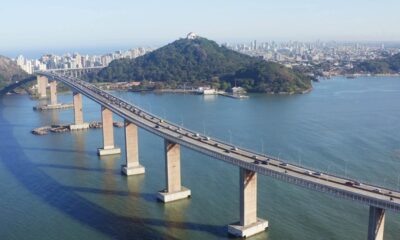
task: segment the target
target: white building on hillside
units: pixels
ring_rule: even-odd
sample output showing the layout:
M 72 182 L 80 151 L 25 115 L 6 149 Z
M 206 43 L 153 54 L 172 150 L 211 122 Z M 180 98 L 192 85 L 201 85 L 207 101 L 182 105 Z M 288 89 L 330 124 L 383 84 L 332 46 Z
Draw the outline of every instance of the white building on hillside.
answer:
M 187 34 L 187 39 L 188 39 L 192 40 L 197 38 L 198 37 L 197 34 L 193 33 L 195 32 L 189 32 L 191 33 Z

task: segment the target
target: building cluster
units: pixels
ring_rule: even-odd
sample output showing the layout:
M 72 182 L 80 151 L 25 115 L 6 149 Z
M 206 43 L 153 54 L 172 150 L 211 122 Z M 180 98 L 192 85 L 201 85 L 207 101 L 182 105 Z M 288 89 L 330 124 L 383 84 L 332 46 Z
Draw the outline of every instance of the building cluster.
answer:
M 333 66 L 340 66 L 346 68 L 352 68 L 352 63 L 359 61 L 383 58 L 400 52 L 400 46 L 393 45 L 387 46 L 382 43 L 362 43 L 328 42 L 317 41 L 315 42 L 300 42 L 296 41 L 282 42 L 266 42 L 258 43 L 254 40 L 253 42 L 242 44 L 234 44 L 224 43 L 223 45 L 231 49 L 248 55 L 261 57 L 266 60 L 271 61 L 278 62 L 287 66 L 305 65 L 327 63 Z
M 301 66 L 313 66 L 313 72 L 320 72 L 327 75 L 333 75 L 352 68 L 354 62 L 374 59 L 378 59 L 393 55 L 400 52 L 400 45 L 389 44 L 377 43 L 328 42 L 319 41 L 313 42 L 301 42 L 297 41 L 281 42 L 258 42 L 255 40 L 248 43 L 235 44 L 227 43 L 221 44 L 224 46 L 233 50 L 252 56 L 260 57 L 268 61 L 273 61 L 283 64 L 288 67 Z M 24 70 L 29 73 L 39 70 L 58 69 L 74 69 L 79 68 L 102 67 L 108 66 L 110 62 L 116 59 L 127 58 L 134 58 L 144 55 L 154 49 L 141 47 L 123 51 L 118 51 L 103 55 L 81 55 L 77 53 L 72 54 L 68 53 L 61 56 L 52 54 L 48 54 L 44 55 L 38 59 L 27 59 L 20 55 L 15 60 L 18 65 Z M 187 39 L 193 39 L 198 36 L 194 33 L 188 33 Z M 318 69 L 318 65 L 323 67 Z
M 38 59 L 28 59 L 21 55 L 18 56 L 15 60 L 17 64 L 25 71 L 28 73 L 32 73 L 39 70 L 60 69 L 72 69 L 81 68 L 102 67 L 106 67 L 112 61 L 118 59 L 124 58 L 128 58 L 132 59 L 143 55 L 151 51 L 151 48 L 147 48 L 139 47 L 141 48 L 136 48 L 125 51 L 116 51 L 116 52 L 103 55 L 81 55 L 77 53 L 72 54 L 68 53 L 61 56 L 53 54 L 48 54 L 44 55 Z

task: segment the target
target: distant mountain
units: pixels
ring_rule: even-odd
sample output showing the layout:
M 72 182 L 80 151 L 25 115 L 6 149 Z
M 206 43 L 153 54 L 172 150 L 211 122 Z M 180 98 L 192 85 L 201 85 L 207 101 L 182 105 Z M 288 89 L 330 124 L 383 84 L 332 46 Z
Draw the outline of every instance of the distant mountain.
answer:
M 16 81 L 22 80 L 28 76 L 28 74 L 21 69 L 15 62 L 8 58 L 0 55 L 0 88 L 1 88 L 7 85 Z
M 294 93 L 302 92 L 311 89 L 311 78 L 293 70 L 276 63 L 267 62 L 261 59 L 242 54 L 219 45 L 215 42 L 201 37 L 192 37 L 177 40 L 167 45 L 140 57 L 133 59 L 122 59 L 111 62 L 108 67 L 101 70 L 98 74 L 91 77 L 92 81 L 110 82 L 129 81 L 150 81 L 157 82 L 159 87 L 174 87 L 184 84 L 195 85 L 208 84 L 221 89 L 225 89 L 231 86 L 241 86 L 252 92 L 262 92 L 277 93 L 281 92 Z
M 360 73 L 381 74 L 387 74 L 400 73 L 400 54 L 395 54 L 395 55 L 387 57 L 388 58 L 373 60 L 363 61 L 356 63 L 351 71 L 354 73 Z

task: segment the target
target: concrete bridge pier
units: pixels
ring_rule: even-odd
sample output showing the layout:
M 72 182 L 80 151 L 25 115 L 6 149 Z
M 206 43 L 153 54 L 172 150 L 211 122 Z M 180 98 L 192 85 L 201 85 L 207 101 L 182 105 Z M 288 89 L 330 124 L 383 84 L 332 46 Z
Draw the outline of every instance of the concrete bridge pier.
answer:
M 78 130 L 85 129 L 89 128 L 89 124 L 83 122 L 83 118 L 82 101 L 82 96 L 80 93 L 74 92 L 73 91 L 73 96 L 74 114 L 74 124 L 70 125 L 70 129 L 73 130 Z
M 246 169 L 240 168 L 240 222 L 232 224 L 228 226 L 228 232 L 233 235 L 239 237 L 249 237 L 258 233 L 265 231 L 266 228 L 268 228 L 268 221 L 261 219 L 257 217 L 257 173 Z
M 113 120 L 112 111 L 102 106 L 101 110 L 102 114 L 102 121 L 103 129 L 102 127 L 103 133 L 103 148 L 99 148 L 98 151 L 98 155 L 102 156 L 116 154 L 120 154 L 122 149 L 115 147 L 114 142 L 113 124 Z
M 165 151 L 166 183 L 167 186 L 165 190 L 158 192 L 157 198 L 161 201 L 165 203 L 178 200 L 187 198 L 191 196 L 191 190 L 181 186 L 181 178 L 180 155 L 180 145 L 176 143 L 166 140 L 164 141 Z
M 44 76 L 37 76 L 37 91 L 40 99 L 47 98 L 47 92 L 48 78 Z
M 51 83 L 50 81 L 50 105 L 47 106 L 52 107 L 60 106 L 62 104 L 58 104 L 57 97 L 57 83 L 56 81 L 52 81 Z
M 370 206 L 369 215 L 368 236 L 367 240 L 383 240 L 384 233 L 385 215 L 385 209 L 377 208 L 379 207 Z
M 126 120 L 125 121 L 125 133 L 126 155 L 126 161 L 125 165 L 122 165 L 122 170 L 121 168 L 122 173 L 128 176 L 133 175 L 144 174 L 145 172 L 145 168 L 139 164 L 138 143 L 138 129 L 136 125 Z

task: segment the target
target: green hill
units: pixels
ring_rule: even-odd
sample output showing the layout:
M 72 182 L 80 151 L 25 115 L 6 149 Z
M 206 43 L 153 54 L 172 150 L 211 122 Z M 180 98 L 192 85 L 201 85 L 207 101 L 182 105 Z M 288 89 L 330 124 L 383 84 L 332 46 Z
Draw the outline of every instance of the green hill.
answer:
M 233 77 L 236 84 L 245 88 L 251 92 L 259 92 L 278 93 L 282 92 L 289 93 L 300 93 L 311 89 L 311 78 L 297 71 L 288 68 L 280 64 L 271 62 L 260 61 L 256 63 L 248 66 L 237 71 Z
M 29 75 L 23 71 L 17 64 L 10 59 L 6 57 L 0 55 L 0 89 L 7 85 L 23 79 L 27 77 Z
M 381 74 L 385 74 L 400 73 L 400 54 L 396 54 L 383 59 L 381 59 L 364 61 L 354 64 L 354 69 L 353 67 L 352 72 L 357 73 L 362 73 Z
M 184 84 L 195 85 L 208 84 L 221 89 L 225 89 L 231 86 L 241 86 L 252 92 L 291 92 L 289 93 L 301 92 L 311 89 L 311 78 L 279 64 L 267 62 L 260 59 L 248 56 L 218 45 L 216 42 L 201 37 L 197 37 L 193 39 L 180 39 L 143 56 L 133 59 L 122 59 L 111 62 L 108 67 L 104 68 L 96 75 L 91 77 L 92 81 L 108 82 L 131 81 L 150 81 L 157 82 L 157 86 L 162 87 L 176 87 Z

